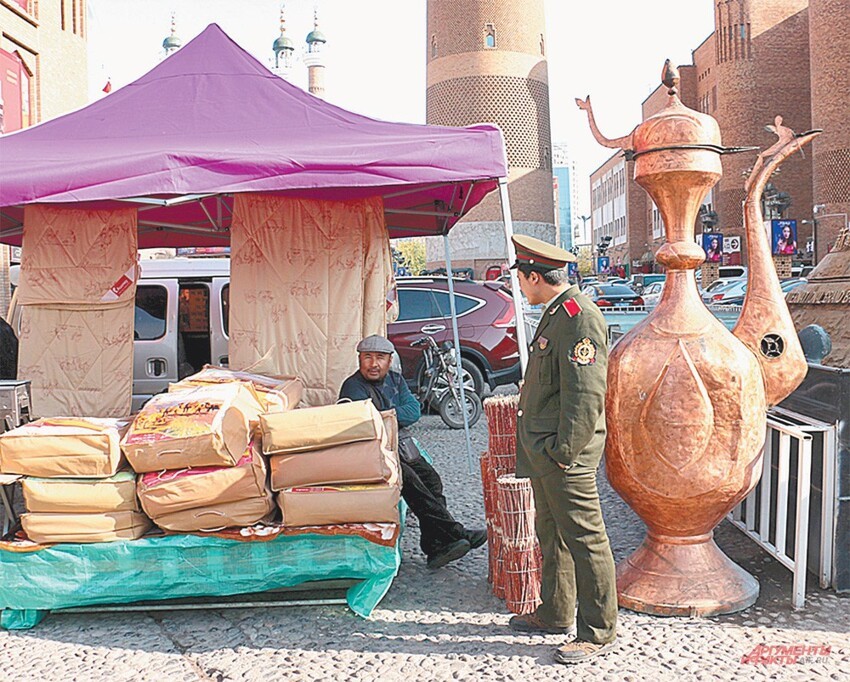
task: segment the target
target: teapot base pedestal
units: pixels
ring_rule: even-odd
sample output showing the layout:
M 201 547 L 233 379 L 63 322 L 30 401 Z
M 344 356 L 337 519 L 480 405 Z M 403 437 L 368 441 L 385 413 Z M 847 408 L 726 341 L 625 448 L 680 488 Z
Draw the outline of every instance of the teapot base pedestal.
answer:
M 759 584 L 755 578 L 729 559 L 712 540 L 713 533 L 694 537 L 647 536 L 641 546 L 629 557 L 617 565 L 617 581 L 619 605 L 637 612 L 665 616 L 712 616 L 740 611 L 755 603 L 759 593 Z

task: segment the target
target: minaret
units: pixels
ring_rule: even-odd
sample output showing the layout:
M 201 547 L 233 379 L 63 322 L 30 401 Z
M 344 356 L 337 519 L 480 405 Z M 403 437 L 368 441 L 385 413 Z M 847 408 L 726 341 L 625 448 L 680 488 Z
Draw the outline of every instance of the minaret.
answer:
M 463 126 L 484 122 L 496 123 L 504 133 L 509 169 L 509 193 L 515 232 L 528 234 L 552 243 L 556 242 L 554 209 L 548 78 L 543 0 L 427 0 L 427 60 L 426 122 L 430 125 Z M 461 265 L 474 268 L 479 277 L 489 264 L 506 262 L 506 247 L 498 195 L 494 192 L 471 211 L 450 233 L 453 258 Z M 442 244 L 428 245 L 427 258 L 430 265 L 442 260 Z
M 303 60 L 308 69 L 308 89 L 310 93 L 318 97 L 324 97 L 324 70 L 325 66 L 322 52 L 326 39 L 324 35 L 318 28 L 318 9 L 314 10 L 314 28 L 306 37 L 307 48 Z
M 171 19 L 171 28 L 170 35 L 164 39 L 162 45 L 164 52 L 164 56 L 167 57 L 178 50 L 182 45 L 182 41 L 176 34 L 176 25 L 175 12 L 172 12 Z
M 295 50 L 293 42 L 286 34 L 284 10 L 284 5 L 281 3 L 280 20 L 280 36 L 273 42 L 273 49 L 275 57 L 274 67 L 273 71 L 278 75 L 284 78 L 288 78 L 292 65 Z

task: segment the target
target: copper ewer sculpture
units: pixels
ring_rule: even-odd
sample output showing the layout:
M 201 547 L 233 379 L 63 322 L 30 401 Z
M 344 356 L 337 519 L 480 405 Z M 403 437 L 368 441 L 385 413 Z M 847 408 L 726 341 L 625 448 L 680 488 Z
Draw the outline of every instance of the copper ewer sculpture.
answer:
M 668 271 L 661 303 L 611 350 L 608 375 L 606 468 L 612 486 L 645 522 L 649 530 L 643 544 L 617 567 L 619 604 L 637 611 L 662 615 L 711 615 L 738 611 L 752 604 L 758 595 L 758 581 L 723 554 L 713 541 L 713 528 L 753 487 L 760 476 L 766 428 L 766 410 L 792 392 L 805 376 L 807 365 L 779 285 L 764 227 L 760 204 L 761 193 L 772 172 L 788 155 L 813 139 L 819 130 L 798 137 L 777 118 L 775 129 L 780 141 L 760 155 L 746 183 L 745 225 L 749 257 L 748 289 L 739 321 L 731 334 L 702 303 L 693 272 L 705 259 L 704 251 L 694 240 L 694 226 L 700 204 L 722 174 L 720 154 L 731 150 L 722 147 L 718 123 L 710 116 L 684 107 L 677 94 L 678 74 L 667 61 L 663 77 L 669 96 L 666 108 L 639 125 L 629 136 L 608 140 L 596 128 L 589 100 L 576 102 L 587 112 L 593 134 L 602 145 L 623 149 L 635 162 L 634 180 L 648 192 L 660 210 L 668 238 L 655 257 Z

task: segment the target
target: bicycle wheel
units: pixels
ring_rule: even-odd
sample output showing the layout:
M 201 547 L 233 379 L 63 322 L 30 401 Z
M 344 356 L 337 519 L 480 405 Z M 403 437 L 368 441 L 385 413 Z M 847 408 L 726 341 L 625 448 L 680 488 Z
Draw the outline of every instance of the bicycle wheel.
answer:
M 440 416 L 446 425 L 453 429 L 462 429 L 464 426 L 464 418 L 461 409 L 461 403 L 460 396 L 454 397 L 450 391 L 446 391 L 439 404 L 439 412 Z M 483 406 L 480 398 L 474 391 L 465 391 L 467 420 L 470 427 L 477 423 L 483 412 Z

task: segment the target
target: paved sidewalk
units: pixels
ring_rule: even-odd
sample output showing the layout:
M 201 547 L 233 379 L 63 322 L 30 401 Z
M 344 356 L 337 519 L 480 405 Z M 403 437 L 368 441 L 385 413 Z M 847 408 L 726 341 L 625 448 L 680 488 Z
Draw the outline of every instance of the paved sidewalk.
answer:
M 514 634 L 506 625 L 510 614 L 488 589 L 486 547 L 438 571 L 429 571 L 419 550 L 415 518 L 411 517 L 404 541 L 404 562 L 391 590 L 369 620 L 360 619 L 343 606 L 299 607 L 106 614 L 52 614 L 31 631 L 0 631 L 0 681 L 135 680 L 388 680 L 550 680 L 659 681 L 668 680 L 846 680 L 850 681 L 850 598 L 819 589 L 811 579 L 805 611 L 794 612 L 790 604 L 791 574 L 726 522 L 717 531 L 718 544 L 736 561 L 759 578 L 762 588 L 758 603 L 744 613 L 711 619 L 657 618 L 620 610 L 620 648 L 608 656 L 570 668 L 554 663 L 551 655 L 561 636 L 533 637 Z M 447 430 L 437 416 L 426 416 L 413 431 L 427 446 L 446 485 L 450 506 L 459 519 L 470 525 L 483 525 L 482 495 L 476 460 L 474 474 L 468 473 L 463 432 Z M 603 506 L 617 561 L 637 547 L 643 536 L 642 523 L 600 477 Z M 761 645 L 831 646 L 830 655 L 808 662 L 762 665 L 742 663 L 742 658 Z M 483 420 L 472 431 L 475 457 L 486 448 L 486 427 Z

